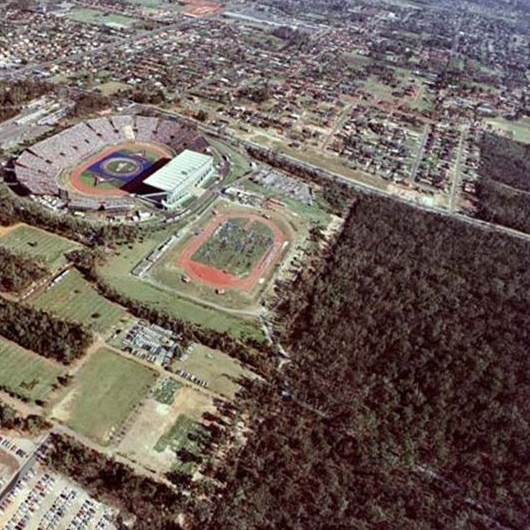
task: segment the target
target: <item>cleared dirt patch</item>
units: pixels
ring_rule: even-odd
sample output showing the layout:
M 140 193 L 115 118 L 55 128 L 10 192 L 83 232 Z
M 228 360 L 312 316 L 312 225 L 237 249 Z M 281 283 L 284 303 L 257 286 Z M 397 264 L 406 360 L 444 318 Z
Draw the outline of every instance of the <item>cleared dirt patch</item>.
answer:
M 165 405 L 152 398 L 147 399 L 138 412 L 135 421 L 118 446 L 118 451 L 131 459 L 156 472 L 165 472 L 170 471 L 174 464 L 176 459 L 173 451 L 169 448 L 161 452 L 156 451 L 155 447 L 159 441 L 174 425 L 179 415 L 183 414 L 195 420 L 201 422 L 204 412 L 214 412 L 215 408 L 211 397 L 190 387 L 181 387 L 176 394 L 174 403 L 170 405 Z

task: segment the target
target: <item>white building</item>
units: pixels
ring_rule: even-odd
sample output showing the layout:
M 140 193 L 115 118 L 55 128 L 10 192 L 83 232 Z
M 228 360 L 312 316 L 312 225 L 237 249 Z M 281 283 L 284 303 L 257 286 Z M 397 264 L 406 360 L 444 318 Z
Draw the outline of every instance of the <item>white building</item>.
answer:
M 166 196 L 162 203 L 166 208 L 170 209 L 175 208 L 178 202 L 187 195 L 191 188 L 200 184 L 215 174 L 214 161 L 212 156 L 203 154 L 189 150 L 185 150 L 145 180 L 144 184 L 162 191 L 166 193 Z

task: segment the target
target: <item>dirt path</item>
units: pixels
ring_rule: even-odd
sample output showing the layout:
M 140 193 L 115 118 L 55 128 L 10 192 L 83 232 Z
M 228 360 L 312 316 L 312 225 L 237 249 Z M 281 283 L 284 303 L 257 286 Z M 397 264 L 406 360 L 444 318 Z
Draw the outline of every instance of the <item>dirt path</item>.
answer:
M 12 225 L 6 226 L 0 226 L 0 237 L 2 237 L 8 234 L 15 229 L 21 226 L 26 226 L 25 223 L 19 222 Z

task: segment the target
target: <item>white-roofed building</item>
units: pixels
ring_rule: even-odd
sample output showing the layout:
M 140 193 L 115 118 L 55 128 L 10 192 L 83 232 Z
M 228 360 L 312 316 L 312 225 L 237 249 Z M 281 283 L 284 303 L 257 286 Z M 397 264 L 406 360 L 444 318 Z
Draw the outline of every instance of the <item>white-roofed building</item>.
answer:
M 189 150 L 185 150 L 161 168 L 147 178 L 143 183 L 153 188 L 166 192 L 166 197 L 161 203 L 168 209 L 174 208 L 181 199 L 187 195 L 191 188 L 202 183 L 215 174 L 214 161 L 212 156 Z

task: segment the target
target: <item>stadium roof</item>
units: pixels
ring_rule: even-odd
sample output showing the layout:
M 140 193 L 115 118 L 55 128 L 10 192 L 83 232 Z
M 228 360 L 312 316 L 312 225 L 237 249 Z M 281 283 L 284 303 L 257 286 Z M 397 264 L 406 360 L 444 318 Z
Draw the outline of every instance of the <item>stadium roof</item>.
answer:
M 212 161 L 212 156 L 203 154 L 189 150 L 185 150 L 160 169 L 147 178 L 144 183 L 155 188 L 165 191 L 171 191 L 191 178 L 192 178 L 195 172 L 206 164 Z

